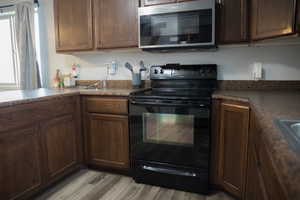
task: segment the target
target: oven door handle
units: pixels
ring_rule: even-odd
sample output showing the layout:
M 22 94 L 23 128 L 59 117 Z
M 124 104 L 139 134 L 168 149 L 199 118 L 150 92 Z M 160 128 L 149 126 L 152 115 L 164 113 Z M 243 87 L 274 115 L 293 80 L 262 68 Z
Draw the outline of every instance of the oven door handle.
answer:
M 209 106 L 205 104 L 191 104 L 175 103 L 168 103 L 156 102 L 158 103 L 154 102 L 142 102 L 131 100 L 130 103 L 136 105 L 145 105 L 162 106 L 180 106 L 189 107 L 193 107 L 208 108 Z
M 167 174 L 176 175 L 192 177 L 196 177 L 198 175 L 195 173 L 189 172 L 173 169 L 160 168 L 156 167 L 152 167 L 144 165 L 142 167 L 143 170 L 155 172 Z

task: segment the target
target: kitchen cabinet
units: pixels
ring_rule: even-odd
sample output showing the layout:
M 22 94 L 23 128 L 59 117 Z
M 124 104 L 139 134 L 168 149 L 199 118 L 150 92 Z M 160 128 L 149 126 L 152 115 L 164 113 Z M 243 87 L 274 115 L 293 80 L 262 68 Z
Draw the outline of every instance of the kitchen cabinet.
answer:
M 248 131 L 249 127 L 249 107 L 246 105 L 242 105 L 237 103 L 231 102 L 222 102 L 220 105 L 220 120 L 219 139 L 220 137 L 219 146 L 219 177 L 221 186 L 227 191 L 233 195 L 237 197 L 242 197 L 245 179 L 247 160 Z
M 256 121 L 255 117 L 253 113 L 252 112 L 250 118 L 249 139 L 248 152 L 247 173 L 245 187 L 244 199 L 247 200 L 252 200 L 256 199 L 263 200 L 268 200 L 268 197 L 266 191 L 265 184 L 264 184 L 262 175 L 260 169 L 260 165 L 261 165 L 257 155 L 257 151 L 259 146 L 259 139 L 260 129 Z
M 88 145 L 89 163 L 104 167 L 120 168 L 125 169 L 129 168 L 129 145 L 128 122 L 128 116 L 118 116 L 99 114 L 88 114 Z
M 262 176 L 258 166 L 259 166 L 259 162 L 256 155 L 255 151 L 254 146 L 250 144 L 248 161 L 247 170 L 247 176 L 245 194 L 245 200 L 268 200 L 268 198 L 265 190 L 265 186 L 263 182 Z
M 265 143 L 262 137 L 260 128 L 257 121 L 256 121 L 254 113 L 251 113 L 250 129 L 248 158 L 247 177 L 245 189 L 245 194 L 244 199 L 246 200 L 259 199 L 266 200 L 270 199 L 275 200 L 281 200 L 288 199 L 284 191 L 279 182 L 276 174 L 276 170 L 273 163 L 271 154 L 268 150 L 268 147 Z
M 252 20 L 251 29 L 251 36 L 252 40 L 258 40 L 288 35 L 294 33 L 295 20 L 296 0 L 284 0 L 286 1 L 278 0 L 252 0 L 251 13 L 251 22 Z
M 86 145 L 86 160 L 87 164 L 101 168 L 125 170 L 129 169 L 129 141 L 128 118 L 128 100 L 125 98 L 117 98 L 85 97 L 84 100 L 84 125 Z
M 138 47 L 138 27 L 137 12 L 139 1 L 137 0 L 123 1 L 125 0 L 94 0 L 94 12 L 95 30 L 96 48 L 100 49 L 105 48 L 111 48 L 134 47 Z
M 14 199 L 28 199 L 37 192 L 45 188 L 55 181 L 74 170 L 79 169 L 82 158 L 82 147 L 79 130 L 81 129 L 80 120 L 80 102 L 78 96 L 68 96 L 39 101 L 35 102 L 4 107 L 0 108 L 0 156 L 1 160 L 0 165 L 0 189 L 1 199 L 9 200 Z
M 42 168 L 41 153 L 40 136 L 38 130 L 38 126 L 34 125 L 16 130 L 9 131 L 0 133 L 0 156 L 1 160 L 0 165 L 0 189 L 1 199 L 9 200 L 18 198 L 27 193 L 33 192 L 39 188 L 42 184 Z
M 69 114 L 61 117 L 57 117 L 49 120 L 41 124 L 41 128 L 45 155 L 46 160 L 45 161 L 47 167 L 46 171 L 47 179 L 52 179 L 58 176 L 63 172 L 79 163 L 78 152 L 78 132 L 77 132 L 75 120 L 73 115 Z
M 217 18 L 216 27 L 217 31 L 216 36 L 219 44 L 230 44 L 234 43 L 249 42 L 248 15 L 248 0 L 219 0 L 216 7 L 217 11 Z
M 55 23 L 56 45 L 56 51 L 72 51 L 89 50 L 93 49 L 93 44 L 92 9 L 92 0 L 54 0 L 54 13 Z

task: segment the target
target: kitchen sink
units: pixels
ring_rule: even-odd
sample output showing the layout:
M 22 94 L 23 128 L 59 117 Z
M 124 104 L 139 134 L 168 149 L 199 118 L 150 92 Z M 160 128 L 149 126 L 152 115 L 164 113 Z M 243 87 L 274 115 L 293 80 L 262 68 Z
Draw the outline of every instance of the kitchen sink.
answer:
M 295 132 L 298 137 L 300 137 L 300 123 L 295 123 L 297 124 L 292 124 L 291 127 L 291 129 Z
M 275 120 L 276 123 L 284 134 L 286 135 L 291 143 L 298 148 L 300 148 L 300 120 Z

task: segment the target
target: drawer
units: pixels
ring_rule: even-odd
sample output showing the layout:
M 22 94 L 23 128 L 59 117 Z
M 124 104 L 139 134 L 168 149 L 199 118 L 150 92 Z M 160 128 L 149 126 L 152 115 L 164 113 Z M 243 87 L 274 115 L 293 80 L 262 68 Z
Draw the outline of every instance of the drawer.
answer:
M 124 98 L 112 98 L 92 97 L 86 97 L 85 100 L 86 111 L 92 113 L 112 114 L 128 115 L 128 100 Z

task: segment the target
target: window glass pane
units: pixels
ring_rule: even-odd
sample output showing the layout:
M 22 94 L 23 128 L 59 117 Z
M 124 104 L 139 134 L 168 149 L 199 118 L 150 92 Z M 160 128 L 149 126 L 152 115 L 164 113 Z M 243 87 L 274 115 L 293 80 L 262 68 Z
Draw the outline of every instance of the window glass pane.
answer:
M 39 20 L 38 9 L 36 9 L 34 19 L 35 17 L 35 32 L 36 48 L 36 53 L 37 61 L 39 66 L 39 70 L 41 79 L 41 82 L 43 82 L 42 77 L 42 68 L 41 64 L 42 66 L 41 59 L 41 52 L 40 37 L 39 24 Z
M 149 113 L 143 113 L 143 128 L 144 126 L 143 140 L 144 142 L 160 144 L 168 144 L 175 145 L 192 146 L 194 143 L 194 115 L 171 114 Z
M 5 84 L 15 84 L 14 67 L 13 51 L 12 46 L 12 36 L 11 31 L 10 18 L 0 18 L 0 28 L 1 32 L 0 43 L 0 59 L 0 83 Z

